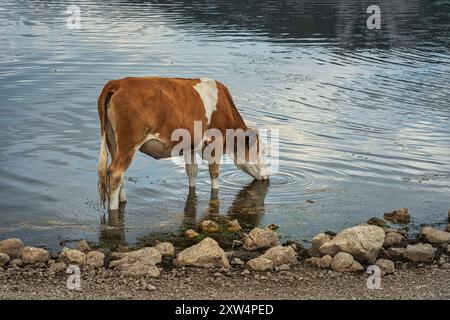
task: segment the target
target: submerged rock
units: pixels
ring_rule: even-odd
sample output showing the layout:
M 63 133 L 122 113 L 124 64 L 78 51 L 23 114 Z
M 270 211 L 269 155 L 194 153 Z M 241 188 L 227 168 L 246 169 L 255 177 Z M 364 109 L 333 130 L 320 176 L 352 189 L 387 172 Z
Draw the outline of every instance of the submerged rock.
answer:
M 359 271 L 363 270 L 363 267 L 358 262 L 354 260 L 353 256 L 348 253 L 344 252 L 338 252 L 334 257 L 331 263 L 331 268 L 333 271 L 342 272 L 350 272 Z
M 429 242 L 433 244 L 439 244 L 450 243 L 450 233 L 445 231 L 443 231 L 429 227 L 423 227 L 421 231 L 421 236 L 427 240 Z
M 391 221 L 395 223 L 403 223 L 405 224 L 410 222 L 410 216 L 407 208 L 400 208 L 384 214 L 384 219 Z
M 10 258 L 7 254 L 3 253 L 0 252 L 0 267 L 2 267 L 8 264 L 10 260 Z
M 379 267 L 383 276 L 387 274 L 389 274 L 394 273 L 395 269 L 395 265 L 394 264 L 391 260 L 383 259 L 378 259 L 375 264 L 376 265 Z
M 223 249 L 221 249 L 217 242 L 211 238 L 207 237 L 197 244 L 186 249 L 179 253 L 177 257 L 174 261 L 176 265 L 181 266 L 191 266 L 208 268 L 213 267 L 224 267 L 229 268 L 230 266 L 229 262 Z
M 210 233 L 219 232 L 220 228 L 218 224 L 215 222 L 211 220 L 205 220 L 203 221 L 202 221 L 200 226 L 203 231 L 206 232 Z
M 195 230 L 191 229 L 189 229 L 185 231 L 185 236 L 190 239 L 194 238 L 198 236 L 199 236 L 199 232 L 198 234 Z
M 433 248 L 430 244 L 426 244 L 420 243 L 419 244 L 413 245 L 408 245 L 405 249 L 401 250 L 401 253 L 403 257 L 411 261 L 416 262 L 432 262 L 434 259 L 437 249 Z
M 333 256 L 340 252 L 345 252 L 351 254 L 357 261 L 372 263 L 375 261 L 384 242 L 385 236 L 384 230 L 378 226 L 368 225 L 362 225 L 349 228 L 344 230 L 338 234 L 329 242 L 323 244 L 319 249 L 320 253 L 323 255 L 329 255 Z
M 274 266 L 272 261 L 269 259 L 261 257 L 257 257 L 257 258 L 252 259 L 247 262 L 247 267 L 252 270 L 255 271 L 265 271 L 272 270 Z
M 267 228 L 268 229 L 275 231 L 275 230 L 279 229 L 279 226 L 276 224 L 272 223 L 268 225 Z
M 284 246 L 278 245 L 267 250 L 264 254 L 259 257 L 271 260 L 273 264 L 273 266 L 279 266 L 285 264 L 291 264 L 297 262 L 296 252 L 295 251 L 292 247 L 293 246 Z
M 243 249 L 252 251 L 253 250 L 269 248 L 280 244 L 278 236 L 274 231 L 267 229 L 255 228 L 250 231 L 249 235 L 244 235 L 244 244 Z
M 320 249 L 320 247 L 326 243 L 331 242 L 333 238 L 331 235 L 324 233 L 318 233 L 312 240 L 312 245 L 310 251 L 310 255 L 314 257 L 319 257 L 322 255 L 319 249 Z
M 21 257 L 24 262 L 28 264 L 33 264 L 37 262 L 41 262 L 46 263 L 50 258 L 49 252 L 45 249 L 28 246 L 25 246 L 21 251 Z
M 378 226 L 384 229 L 389 227 L 386 221 L 383 219 L 375 217 L 371 217 L 367 222 L 367 224 Z
M 235 233 L 241 230 L 241 227 L 237 219 L 235 219 L 233 220 L 228 222 L 227 229 L 227 231 Z
M 85 258 L 85 264 L 90 266 L 96 268 L 102 267 L 104 264 L 104 260 L 105 256 L 102 252 L 96 251 L 92 251 L 88 252 Z
M 155 248 L 161 253 L 163 257 L 171 257 L 175 255 L 175 249 L 172 243 L 168 242 L 160 242 L 156 244 Z
M 16 238 L 12 238 L 1 241 L 0 242 L 0 252 L 3 253 L 7 254 L 10 258 L 20 257 L 21 251 L 24 247 L 24 245 L 20 239 Z

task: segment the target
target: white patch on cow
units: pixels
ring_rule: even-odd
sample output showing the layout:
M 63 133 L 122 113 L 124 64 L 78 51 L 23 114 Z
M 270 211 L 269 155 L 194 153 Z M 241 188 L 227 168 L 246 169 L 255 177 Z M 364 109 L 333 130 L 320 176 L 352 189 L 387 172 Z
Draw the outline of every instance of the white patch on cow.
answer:
M 216 81 L 212 79 L 206 78 L 200 78 L 201 82 L 195 85 L 194 88 L 199 94 L 203 102 L 205 110 L 205 115 L 207 119 L 207 124 L 209 125 L 211 120 L 212 114 L 216 109 L 218 98 L 218 91 Z

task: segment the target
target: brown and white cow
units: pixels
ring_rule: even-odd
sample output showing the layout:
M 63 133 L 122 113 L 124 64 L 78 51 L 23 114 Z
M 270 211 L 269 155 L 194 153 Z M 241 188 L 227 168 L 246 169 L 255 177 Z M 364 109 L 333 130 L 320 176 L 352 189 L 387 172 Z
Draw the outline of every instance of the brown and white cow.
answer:
M 101 146 L 98 166 L 100 199 L 103 205 L 108 197 L 108 209 L 117 210 L 120 202 L 127 202 L 123 183 L 124 173 L 130 165 L 137 150 L 158 159 L 172 157 L 172 152 L 179 141 L 172 141 L 172 134 L 177 128 L 187 130 L 192 136 L 190 143 L 193 150 L 199 146 L 204 149 L 210 141 L 202 136 L 208 128 L 221 131 L 224 140 L 236 139 L 234 137 L 227 138 L 227 129 L 241 130 L 252 133 L 256 136 L 258 151 L 257 161 L 250 162 L 246 151 L 244 161 L 237 161 L 236 148 L 229 149 L 225 148 L 228 141 L 224 141 L 223 152 L 227 153 L 235 162 L 237 167 L 259 180 L 268 179 L 266 164 L 260 155 L 259 138 L 256 130 L 248 128 L 235 106 L 228 90 L 222 83 L 208 78 L 194 79 L 150 77 L 130 77 L 109 81 L 103 89 L 98 99 L 98 109 L 101 127 Z M 208 163 L 212 189 L 218 189 L 219 162 Z M 195 179 L 199 168 L 195 162 L 185 164 L 190 187 L 195 187 Z M 194 122 L 201 123 L 201 141 L 195 141 Z M 108 168 L 108 149 L 112 159 Z M 244 148 L 249 148 L 250 144 L 248 138 Z M 194 151 L 190 151 L 191 158 L 195 156 Z

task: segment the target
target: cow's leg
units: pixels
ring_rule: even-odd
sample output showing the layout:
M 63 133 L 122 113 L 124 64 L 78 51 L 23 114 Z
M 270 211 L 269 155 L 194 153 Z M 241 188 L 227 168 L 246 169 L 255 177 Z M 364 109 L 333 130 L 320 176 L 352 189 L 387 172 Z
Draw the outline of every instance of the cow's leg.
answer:
M 123 182 L 124 174 L 127 169 L 131 163 L 135 153 L 135 149 L 131 149 L 126 151 L 123 151 L 119 148 L 118 152 L 116 153 L 108 170 L 109 174 L 109 179 L 110 183 L 109 190 L 109 210 L 115 210 L 119 209 L 119 205 L 121 189 L 123 189 Z
M 219 187 L 219 180 L 220 164 L 218 163 L 213 163 L 209 165 L 209 170 L 211 181 L 211 188 L 214 189 L 218 189 Z
M 194 152 L 188 153 L 190 154 L 185 155 L 186 169 L 189 181 L 189 187 L 193 189 L 196 185 L 196 179 L 198 172 L 198 165 L 196 162 L 196 153 Z

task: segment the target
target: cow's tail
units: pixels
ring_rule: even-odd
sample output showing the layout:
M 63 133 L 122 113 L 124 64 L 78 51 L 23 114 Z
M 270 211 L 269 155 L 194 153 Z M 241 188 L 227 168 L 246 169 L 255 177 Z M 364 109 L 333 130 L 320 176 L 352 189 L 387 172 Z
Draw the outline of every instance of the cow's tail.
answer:
M 101 142 L 99 155 L 98 168 L 98 191 L 100 199 L 101 205 L 105 208 L 105 203 L 109 193 L 108 157 L 107 140 L 106 129 L 107 121 L 107 110 L 109 102 L 112 96 L 118 89 L 118 84 L 114 81 L 109 81 L 103 89 L 98 99 L 98 110 L 100 123 L 101 133 Z

